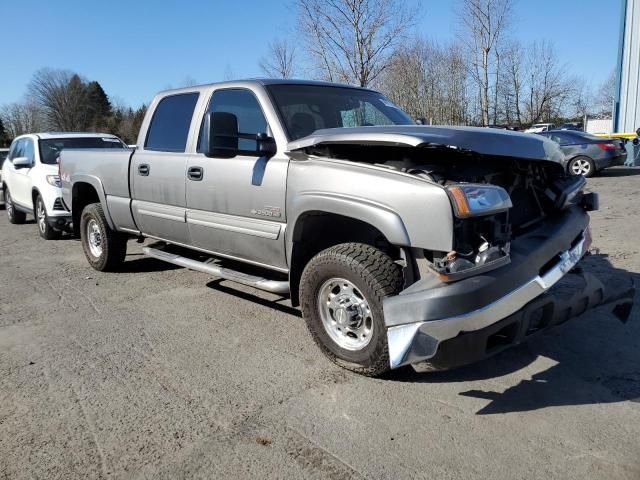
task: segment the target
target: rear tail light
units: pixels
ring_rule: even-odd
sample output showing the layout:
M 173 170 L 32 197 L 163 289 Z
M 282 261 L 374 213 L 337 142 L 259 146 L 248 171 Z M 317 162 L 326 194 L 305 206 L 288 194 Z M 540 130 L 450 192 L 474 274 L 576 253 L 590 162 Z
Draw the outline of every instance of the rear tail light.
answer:
M 618 147 L 613 143 L 598 143 L 597 146 L 603 150 L 609 151 L 610 150 L 616 150 Z

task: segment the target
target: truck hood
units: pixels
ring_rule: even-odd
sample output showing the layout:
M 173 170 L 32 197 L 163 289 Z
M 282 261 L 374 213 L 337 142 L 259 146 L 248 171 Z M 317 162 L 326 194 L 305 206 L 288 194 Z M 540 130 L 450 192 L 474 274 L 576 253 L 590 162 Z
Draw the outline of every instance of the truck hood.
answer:
M 558 144 L 542 136 L 517 132 L 478 127 L 464 127 L 412 125 L 408 126 L 377 126 L 367 127 L 320 129 L 306 137 L 288 143 L 288 151 L 293 153 L 310 147 L 337 144 L 394 146 L 399 147 L 415 147 L 440 146 L 474 152 L 482 155 L 512 157 L 531 160 L 543 160 L 563 164 L 564 155 Z

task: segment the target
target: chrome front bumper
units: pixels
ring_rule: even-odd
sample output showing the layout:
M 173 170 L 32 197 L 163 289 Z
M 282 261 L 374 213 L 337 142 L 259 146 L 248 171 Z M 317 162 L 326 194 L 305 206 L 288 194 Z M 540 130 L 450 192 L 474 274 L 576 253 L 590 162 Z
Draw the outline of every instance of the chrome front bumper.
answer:
M 576 266 L 589 249 L 590 241 L 584 231 L 573 247 L 559 254 L 557 263 L 539 275 L 486 306 L 461 315 L 394 326 L 387 328 L 387 336 L 391 368 L 428 360 L 436 355 L 440 343 L 456 337 L 462 333 L 478 331 L 502 320 L 517 312 L 530 302 L 546 292 Z

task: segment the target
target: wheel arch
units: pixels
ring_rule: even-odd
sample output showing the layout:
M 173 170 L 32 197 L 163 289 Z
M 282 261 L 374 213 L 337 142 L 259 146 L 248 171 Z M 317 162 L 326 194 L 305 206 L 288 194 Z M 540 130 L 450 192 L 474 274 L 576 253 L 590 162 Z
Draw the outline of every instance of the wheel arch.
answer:
M 109 214 L 106 201 L 106 196 L 101 181 L 95 177 L 87 175 L 83 175 L 78 177 L 74 177 L 71 190 L 71 208 L 74 234 L 79 235 L 80 216 L 86 205 L 93 203 L 99 203 L 102 205 L 106 220 L 110 228 L 114 228 L 112 220 Z
M 34 216 L 36 215 L 36 200 L 39 194 L 40 196 L 41 194 L 39 190 L 36 186 L 33 186 L 32 189 L 31 194 L 32 204 L 32 208 Z M 46 204 L 45 206 L 45 211 L 46 209 Z
M 287 257 L 289 265 L 289 280 L 291 292 L 291 301 L 294 306 L 299 305 L 299 282 L 305 266 L 314 255 L 325 249 L 341 243 L 354 242 L 367 244 L 380 249 L 393 256 L 398 256 L 399 249 L 410 244 L 406 228 L 398 215 L 390 211 L 356 203 L 352 201 L 334 204 L 341 208 L 309 208 L 299 212 L 291 223 L 292 227 L 287 229 Z

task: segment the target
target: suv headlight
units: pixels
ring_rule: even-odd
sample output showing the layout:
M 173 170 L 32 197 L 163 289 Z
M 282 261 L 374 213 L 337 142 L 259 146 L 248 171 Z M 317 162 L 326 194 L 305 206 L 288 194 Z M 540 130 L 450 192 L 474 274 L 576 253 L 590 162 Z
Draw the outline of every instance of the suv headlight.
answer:
M 60 175 L 47 175 L 46 178 L 47 182 L 51 185 L 57 187 L 61 187 Z
M 456 216 L 460 218 L 492 214 L 507 210 L 512 207 L 512 202 L 507 192 L 501 187 L 491 185 L 477 184 L 457 184 L 446 188 L 452 202 Z

